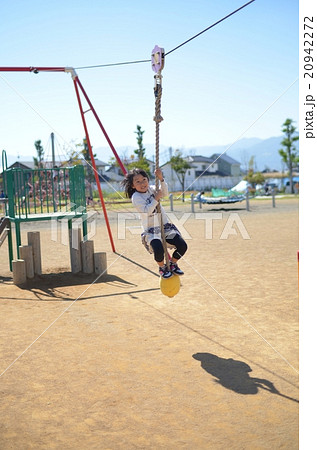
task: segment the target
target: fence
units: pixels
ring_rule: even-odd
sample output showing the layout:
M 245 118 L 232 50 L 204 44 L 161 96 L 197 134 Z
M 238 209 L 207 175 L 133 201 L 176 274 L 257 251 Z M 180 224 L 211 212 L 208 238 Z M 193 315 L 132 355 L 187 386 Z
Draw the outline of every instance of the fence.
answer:
M 58 219 L 68 219 L 69 228 L 72 229 L 72 220 L 81 217 L 83 221 L 83 230 L 84 240 L 87 235 L 85 185 L 84 167 L 81 165 L 70 167 L 55 168 L 45 169 L 41 168 L 35 169 L 7 168 L 5 151 L 3 151 L 2 159 L 3 165 L 3 178 L 4 192 L 7 198 L 5 205 L 5 215 L 11 223 L 15 223 L 15 228 L 17 251 L 17 257 L 19 257 L 19 247 L 21 244 L 21 237 L 20 224 L 24 222 L 49 220 L 53 218 Z M 13 258 L 12 249 L 12 236 L 10 231 L 8 236 L 9 240 L 9 257 L 11 271 Z

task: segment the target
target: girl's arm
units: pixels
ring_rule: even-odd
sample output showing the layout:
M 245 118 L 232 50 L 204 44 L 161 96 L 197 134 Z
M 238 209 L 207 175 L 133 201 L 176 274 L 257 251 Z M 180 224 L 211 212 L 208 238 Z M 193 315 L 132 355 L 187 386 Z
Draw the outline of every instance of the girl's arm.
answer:
M 138 212 L 141 213 L 152 214 L 154 211 L 158 203 L 158 201 L 152 196 L 150 196 L 146 198 L 151 200 L 149 201 L 145 201 L 145 199 L 143 195 L 139 195 L 137 194 L 139 193 L 135 192 L 132 197 L 132 203 Z
M 166 180 L 162 180 L 161 183 L 161 187 L 162 197 L 166 197 L 168 194 L 168 186 L 166 182 L 164 181 Z
M 167 184 L 164 179 L 162 171 L 159 168 L 155 170 L 155 174 L 158 178 L 160 181 L 161 187 L 162 197 L 166 197 L 168 194 L 168 188 Z

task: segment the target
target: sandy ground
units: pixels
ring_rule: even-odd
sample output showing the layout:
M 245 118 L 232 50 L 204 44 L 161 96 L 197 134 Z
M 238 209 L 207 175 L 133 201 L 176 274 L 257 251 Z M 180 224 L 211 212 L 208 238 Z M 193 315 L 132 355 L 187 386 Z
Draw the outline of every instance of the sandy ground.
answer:
M 244 211 L 244 203 L 212 208 L 205 205 L 191 214 L 189 204 L 179 207 L 173 212 L 175 219 L 186 235 L 189 248 L 180 266 L 185 272 L 179 294 L 172 299 L 161 295 L 155 262 L 140 244 L 138 222 L 122 214 L 118 226 L 118 215 L 109 209 L 109 214 L 116 250 L 112 253 L 104 221 L 99 217 L 96 227 L 91 226 L 96 251 L 107 251 L 108 274 L 95 281 L 96 275 L 70 274 L 69 247 L 61 243 L 61 236 L 53 242 L 49 225 L 43 223 L 29 224 L 23 227 L 22 240 L 26 244 L 26 232 L 32 229 L 40 229 L 43 273 L 23 287 L 14 286 L 8 264 L 6 241 L 0 249 L 0 311 L 1 315 L 0 356 L 0 449 L 11 449 L 298 449 L 298 443 L 298 236 L 298 199 L 277 199 L 274 209 L 270 200 L 251 201 L 251 212 Z

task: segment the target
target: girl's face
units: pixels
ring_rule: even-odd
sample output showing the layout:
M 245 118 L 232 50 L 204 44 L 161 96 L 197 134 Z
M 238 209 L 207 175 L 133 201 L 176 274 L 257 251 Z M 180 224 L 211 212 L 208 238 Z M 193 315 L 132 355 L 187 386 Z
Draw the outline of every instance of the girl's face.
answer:
M 134 175 L 133 179 L 133 183 L 132 187 L 137 191 L 141 193 L 146 193 L 148 189 L 149 183 L 148 178 L 140 174 L 136 174 L 138 175 Z

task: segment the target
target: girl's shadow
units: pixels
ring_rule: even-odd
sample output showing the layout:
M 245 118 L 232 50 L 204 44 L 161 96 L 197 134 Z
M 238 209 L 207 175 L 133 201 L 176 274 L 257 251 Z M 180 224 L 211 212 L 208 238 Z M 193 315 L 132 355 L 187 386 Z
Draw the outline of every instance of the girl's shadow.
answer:
M 196 353 L 192 357 L 201 362 L 201 367 L 215 378 L 215 382 L 220 384 L 224 387 L 240 394 L 249 395 L 257 394 L 260 388 L 298 403 L 298 400 L 282 394 L 275 388 L 273 383 L 265 379 L 256 378 L 250 377 L 249 372 L 252 371 L 251 367 L 243 361 L 235 360 L 231 358 L 225 359 L 209 353 Z

